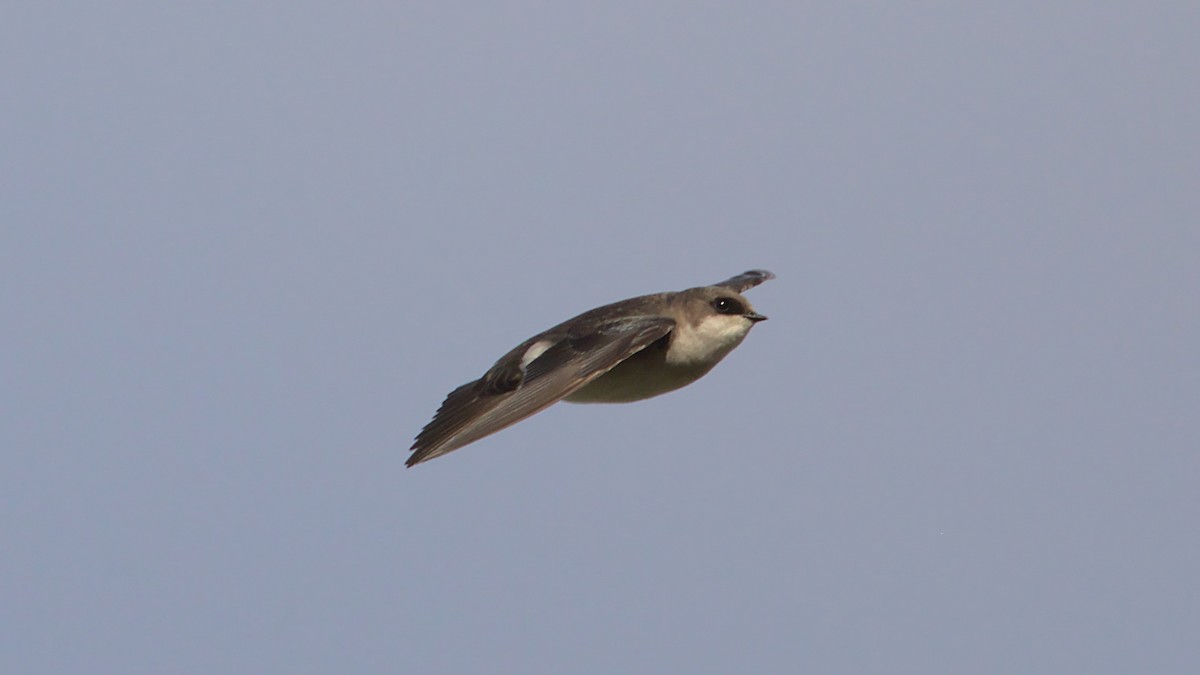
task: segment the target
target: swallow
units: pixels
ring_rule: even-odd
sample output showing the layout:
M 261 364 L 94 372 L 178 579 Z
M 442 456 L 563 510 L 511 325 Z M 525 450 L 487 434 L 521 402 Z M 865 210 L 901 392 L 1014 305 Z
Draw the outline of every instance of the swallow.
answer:
M 406 466 L 410 467 L 461 448 L 531 416 L 561 400 L 576 403 L 625 403 L 647 399 L 681 388 L 701 378 L 743 341 L 753 325 L 768 318 L 756 312 L 742 292 L 775 277 L 766 270 L 751 270 L 712 285 L 636 297 L 594 308 L 527 339 L 500 358 L 482 377 L 456 388 L 447 396 L 434 417 L 415 438 Z

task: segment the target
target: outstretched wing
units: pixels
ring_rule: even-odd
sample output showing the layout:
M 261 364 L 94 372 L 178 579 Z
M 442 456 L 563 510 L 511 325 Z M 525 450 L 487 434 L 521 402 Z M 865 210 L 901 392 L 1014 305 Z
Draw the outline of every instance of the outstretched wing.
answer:
M 774 274 L 765 270 L 750 270 L 713 285 L 714 286 L 728 288 L 739 293 L 756 286 L 768 280 L 775 278 Z
M 662 317 L 635 317 L 602 324 L 596 330 L 585 335 L 543 335 L 528 342 L 529 348 L 515 350 L 501 360 L 482 378 L 459 387 L 449 394 L 430 423 L 420 432 L 411 448 L 413 453 L 405 464 L 409 467 L 452 451 L 509 426 L 540 411 L 574 392 L 671 331 L 675 324 L 673 320 Z M 534 344 L 543 351 L 527 363 L 524 359 Z

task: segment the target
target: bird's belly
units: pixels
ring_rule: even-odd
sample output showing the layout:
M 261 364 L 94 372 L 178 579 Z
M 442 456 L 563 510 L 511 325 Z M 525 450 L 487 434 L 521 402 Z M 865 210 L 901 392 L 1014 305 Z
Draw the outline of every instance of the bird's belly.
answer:
M 570 403 L 621 403 L 642 400 L 663 394 L 690 384 L 704 375 L 712 367 L 680 366 L 670 366 L 658 360 L 648 362 L 641 359 L 631 358 L 565 398 Z

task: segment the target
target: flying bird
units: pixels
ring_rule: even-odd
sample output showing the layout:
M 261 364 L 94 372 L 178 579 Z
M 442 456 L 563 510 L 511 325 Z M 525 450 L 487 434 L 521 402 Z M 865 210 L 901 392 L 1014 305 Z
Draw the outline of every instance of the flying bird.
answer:
M 595 308 L 533 336 L 502 356 L 481 378 L 458 387 L 447 396 L 434 417 L 417 436 L 405 465 L 409 467 L 445 454 L 512 425 L 561 400 L 578 403 L 622 403 L 646 399 L 678 389 L 702 377 L 740 343 L 753 325 L 768 318 L 757 313 L 741 293 L 775 276 L 766 270 L 751 270 L 712 285 L 636 297 Z

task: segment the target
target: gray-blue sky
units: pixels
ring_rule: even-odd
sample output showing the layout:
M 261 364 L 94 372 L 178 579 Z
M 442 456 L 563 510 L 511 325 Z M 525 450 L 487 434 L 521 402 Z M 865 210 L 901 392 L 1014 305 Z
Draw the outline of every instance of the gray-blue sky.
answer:
M 1200 608 L 1200 458 L 1200 147 L 1195 6 L 1184 3 L 929 4 L 549 5 L 21 4 L 3 9 L 0 295 L 3 573 L 0 577 L 0 671 L 13 672 L 1196 672 Z M 696 386 L 634 406 L 558 406 L 512 429 L 407 472 L 405 448 L 445 395 L 526 336 L 603 301 L 716 281 L 754 266 L 780 276 L 749 295 L 770 320 Z

